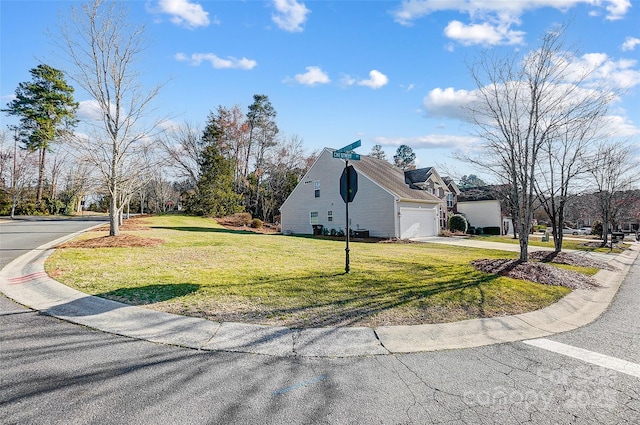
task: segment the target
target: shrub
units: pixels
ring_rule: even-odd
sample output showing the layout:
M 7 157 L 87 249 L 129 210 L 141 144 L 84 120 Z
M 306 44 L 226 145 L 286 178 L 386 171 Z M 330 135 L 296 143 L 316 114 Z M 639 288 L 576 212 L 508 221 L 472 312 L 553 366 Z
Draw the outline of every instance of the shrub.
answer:
M 336 236 L 337 234 L 337 233 L 336 229 L 332 228 L 330 231 L 330 235 L 332 236 Z
M 251 227 L 254 228 L 262 228 L 263 224 L 263 221 L 257 218 L 253 218 L 255 219 L 251 220 Z
M 598 235 L 598 236 L 602 235 L 602 233 L 603 227 L 601 222 L 599 221 L 594 221 L 592 225 L 592 229 L 591 234 L 594 235 Z
M 483 228 L 483 233 L 489 235 L 500 235 L 501 233 L 500 227 L 496 226 L 489 226 Z
M 231 225 L 236 226 L 241 226 L 248 225 L 252 223 L 252 217 L 250 213 L 249 213 L 243 212 L 245 213 L 235 213 L 232 215 L 225 218 Z
M 454 231 L 458 231 L 466 233 L 468 228 L 468 223 L 465 217 L 459 214 L 453 214 L 449 219 L 449 230 Z
M 476 230 L 476 228 L 472 226 L 469 226 L 468 230 L 467 231 L 468 234 L 474 235 Z

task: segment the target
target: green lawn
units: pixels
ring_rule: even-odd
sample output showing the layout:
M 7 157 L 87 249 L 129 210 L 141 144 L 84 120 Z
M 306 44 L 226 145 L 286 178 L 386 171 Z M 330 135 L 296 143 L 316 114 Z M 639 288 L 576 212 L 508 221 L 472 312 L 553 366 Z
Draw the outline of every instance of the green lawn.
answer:
M 170 215 L 142 219 L 151 229 L 125 233 L 147 238 L 162 238 L 165 244 L 141 248 L 70 248 L 57 250 L 46 262 L 46 270 L 59 281 L 87 293 L 159 310 L 220 320 L 293 326 L 368 325 L 435 323 L 512 314 L 538 309 L 556 301 L 569 292 L 566 288 L 548 286 L 491 275 L 475 270 L 469 262 L 479 258 L 516 258 L 515 253 L 427 244 L 351 243 L 351 274 L 344 274 L 345 243 L 338 241 L 277 235 L 265 235 L 227 230 L 210 219 Z M 86 239 L 105 236 L 106 232 L 89 232 L 80 237 Z
M 563 238 L 563 249 L 579 250 L 584 251 L 609 253 L 609 252 L 620 253 L 624 250 L 616 247 L 612 251 L 610 248 L 592 247 L 585 246 L 584 244 L 592 240 L 587 237 L 580 237 L 580 241 L 576 236 L 567 235 L 570 239 Z M 470 236 L 471 238 L 485 241 L 506 243 L 515 244 L 519 244 L 519 240 L 515 239 L 511 236 L 502 236 L 480 235 L 475 236 Z M 549 242 L 541 242 L 542 234 L 537 233 L 529 236 L 529 245 L 534 246 L 548 247 L 553 248 L 554 246 L 553 239 L 551 236 Z M 623 244 L 623 248 L 629 245 Z

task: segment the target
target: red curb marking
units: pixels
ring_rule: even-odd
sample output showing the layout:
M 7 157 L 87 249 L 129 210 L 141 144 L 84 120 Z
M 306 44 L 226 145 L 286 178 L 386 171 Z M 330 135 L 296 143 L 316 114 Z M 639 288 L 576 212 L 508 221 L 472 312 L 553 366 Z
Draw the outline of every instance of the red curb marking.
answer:
M 33 273 L 23 276 L 9 279 L 9 283 L 13 285 L 22 284 L 31 281 L 39 279 L 39 278 L 48 277 L 47 273 L 43 271 L 41 272 L 37 272 Z

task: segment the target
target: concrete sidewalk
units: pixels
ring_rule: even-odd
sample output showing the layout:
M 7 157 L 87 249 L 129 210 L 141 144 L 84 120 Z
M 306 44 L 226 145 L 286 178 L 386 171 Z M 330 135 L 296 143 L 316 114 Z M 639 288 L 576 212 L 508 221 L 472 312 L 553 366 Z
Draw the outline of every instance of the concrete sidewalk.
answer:
M 607 308 L 640 251 L 640 244 L 636 243 L 632 248 L 617 256 L 604 254 L 619 271 L 614 272 L 602 270 L 593 277 L 604 287 L 594 290 L 575 290 L 557 303 L 537 311 L 518 315 L 487 319 L 475 319 L 451 323 L 403 326 L 324 328 L 298 329 L 226 322 L 222 323 L 170 314 L 132 306 L 81 293 L 50 278 L 44 271 L 44 262 L 53 251 L 52 247 L 74 236 L 70 235 L 37 248 L 15 260 L 0 271 L 0 291 L 17 302 L 48 315 L 103 331 L 133 338 L 203 350 L 219 350 L 281 356 L 339 357 L 362 356 L 466 348 L 542 337 L 577 328 L 593 321 Z M 515 245 L 485 242 L 479 247 L 508 250 L 519 247 Z M 476 246 L 467 241 L 462 240 L 454 244 L 465 246 Z M 447 242 L 430 240 L 435 243 Z

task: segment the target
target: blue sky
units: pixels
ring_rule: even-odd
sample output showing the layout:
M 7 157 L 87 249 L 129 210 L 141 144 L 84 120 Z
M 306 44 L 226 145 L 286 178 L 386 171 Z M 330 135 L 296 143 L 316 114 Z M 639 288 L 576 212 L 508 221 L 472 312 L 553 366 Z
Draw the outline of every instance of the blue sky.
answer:
M 541 35 L 555 24 L 569 23 L 567 38 L 581 53 L 575 63 L 597 66 L 597 76 L 627 90 L 610 108 L 610 120 L 621 136 L 640 139 L 640 1 L 620 0 L 519 0 L 303 1 L 290 0 L 240 1 L 153 0 L 128 2 L 133 22 L 145 25 L 149 46 L 140 65 L 142 84 L 149 86 L 166 82 L 155 104 L 157 117 L 169 117 L 176 122 L 204 123 L 209 112 L 219 105 L 230 107 L 238 104 L 245 113 L 255 94 L 267 94 L 278 114 L 277 121 L 283 135 L 302 137 L 307 153 L 326 146 L 338 148 L 361 138 L 359 153 L 367 154 L 374 144 L 381 144 L 390 159 L 400 144 L 407 144 L 415 151 L 420 166 L 436 165 L 455 176 L 477 172 L 449 158 L 452 152 L 468 148 L 474 141 L 456 111 L 474 89 L 467 67 L 483 49 L 525 52 L 536 46 Z M 29 70 L 42 62 L 64 69 L 46 30 L 54 34 L 74 1 L 0 1 L 0 93 L 2 104 L 8 103 L 19 82 L 30 80 Z M 86 108 L 89 98 L 80 91 L 75 96 Z M 0 117 L 3 129 L 14 121 L 4 115 Z

